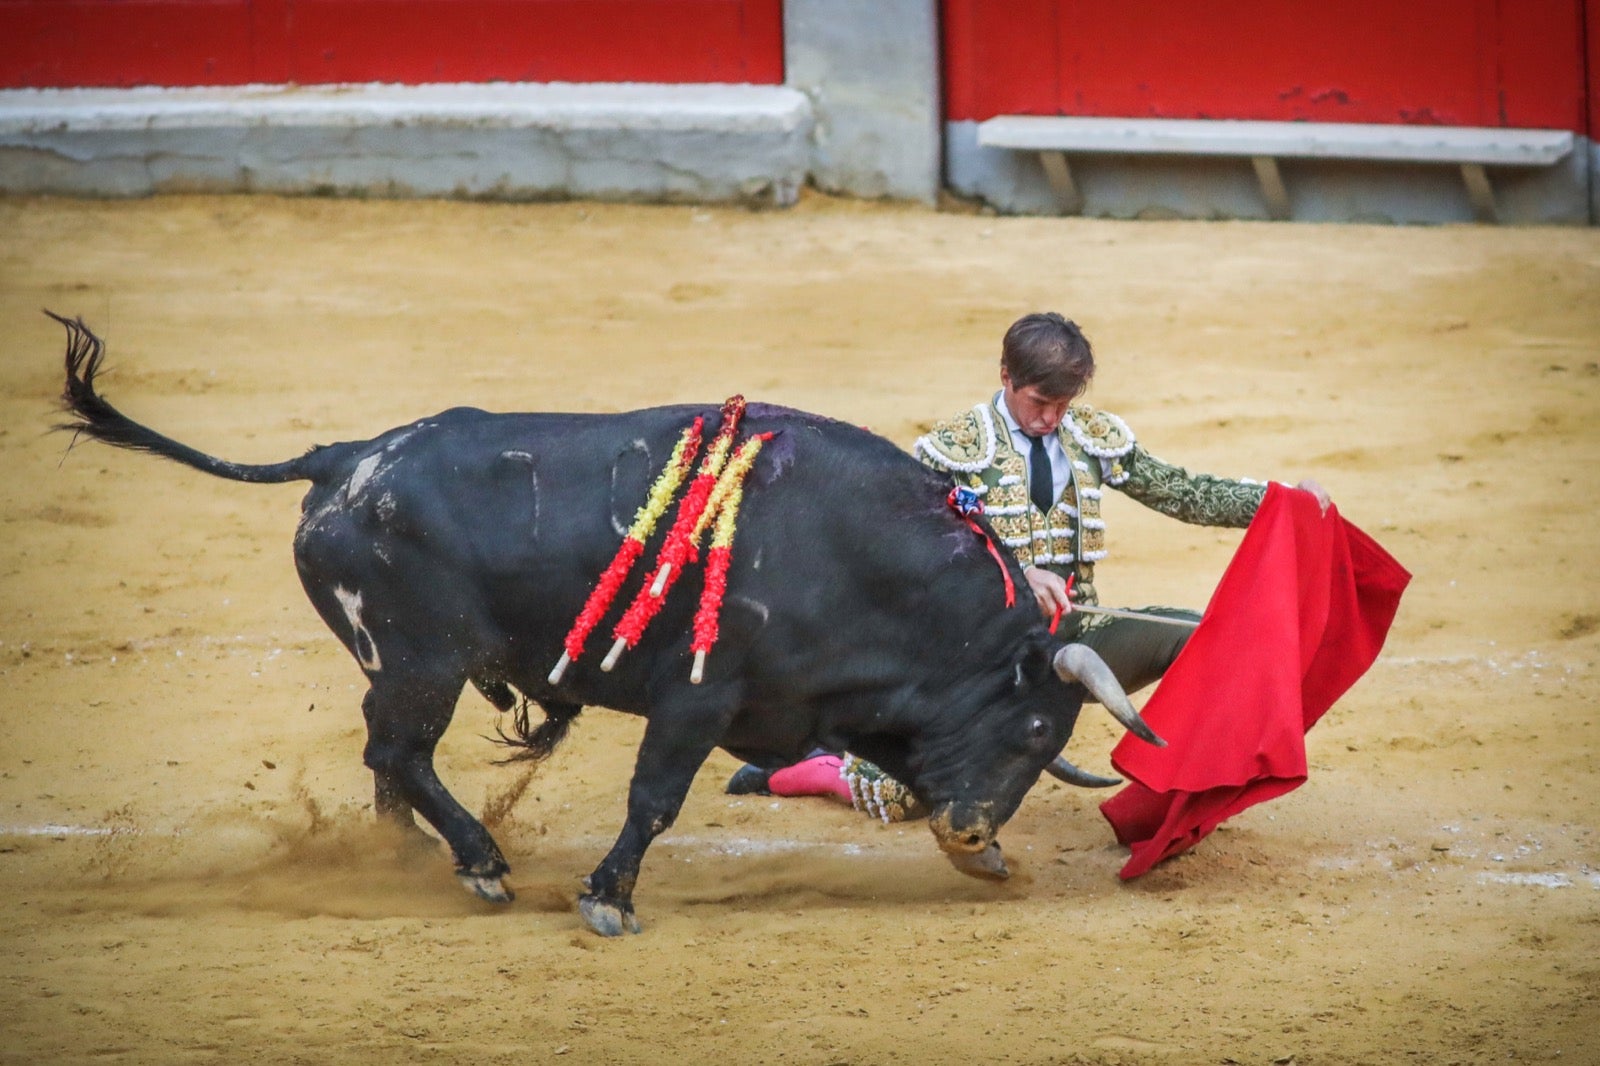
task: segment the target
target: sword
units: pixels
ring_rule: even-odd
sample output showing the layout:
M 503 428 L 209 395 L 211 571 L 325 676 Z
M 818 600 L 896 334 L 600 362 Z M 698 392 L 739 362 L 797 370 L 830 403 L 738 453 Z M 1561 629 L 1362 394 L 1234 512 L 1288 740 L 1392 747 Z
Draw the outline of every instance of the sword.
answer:
M 1082 605 L 1073 605 L 1073 612 L 1105 615 L 1115 617 L 1143 620 L 1191 628 L 1197 627 L 1200 622 L 1191 620 L 1151 614 L 1129 610 Z
M 1144 620 L 1190 628 L 1198 627 L 1199 622 L 1190 620 L 1150 614 L 1128 610 L 1084 605 L 1074 605 L 1073 612 L 1105 615 L 1114 617 Z M 1054 635 L 1064 612 L 1058 608 L 1050 624 L 1049 631 Z
M 1100 614 L 1114 617 L 1147 620 L 1189 628 L 1196 628 L 1200 622 L 1136 612 L 1129 610 L 1083 605 L 1073 605 L 1073 611 L 1094 614 Z M 1054 636 L 1065 610 L 1058 606 L 1049 625 L 1049 632 Z M 1066 590 L 1069 597 L 1076 577 L 1075 573 L 1066 579 Z

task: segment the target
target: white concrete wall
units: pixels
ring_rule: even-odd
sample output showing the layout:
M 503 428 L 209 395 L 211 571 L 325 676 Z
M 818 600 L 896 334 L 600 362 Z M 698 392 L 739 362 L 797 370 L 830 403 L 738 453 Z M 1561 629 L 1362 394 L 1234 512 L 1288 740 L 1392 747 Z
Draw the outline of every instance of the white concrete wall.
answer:
M 297 87 L 99 90 L 29 90 L 0 92 L 0 191 L 132 196 L 169 191 L 238 191 L 537 199 L 574 197 L 677 202 L 737 201 L 786 205 L 794 202 L 808 170 L 812 116 L 807 96 L 781 85 L 476 85 Z

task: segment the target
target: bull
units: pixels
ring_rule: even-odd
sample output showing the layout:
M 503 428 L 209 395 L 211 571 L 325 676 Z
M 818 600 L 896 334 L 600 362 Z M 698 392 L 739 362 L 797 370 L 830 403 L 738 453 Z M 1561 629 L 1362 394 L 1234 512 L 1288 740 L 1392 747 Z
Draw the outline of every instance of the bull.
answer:
M 64 429 L 116 446 L 151 453 L 221 478 L 254 483 L 309 482 L 292 554 L 310 603 L 364 672 L 365 764 L 373 773 L 377 814 L 420 836 L 417 814 L 445 840 L 465 887 L 489 902 L 509 902 L 508 863 L 489 831 L 448 792 L 434 771 L 433 752 L 469 682 L 499 708 L 521 713 L 516 737 L 531 758 L 548 755 L 586 704 L 645 717 L 622 830 L 578 896 L 582 919 L 602 936 L 639 931 L 632 895 L 650 841 L 672 825 L 697 771 L 715 747 L 767 769 L 791 763 L 818 747 L 855 752 L 903 781 L 926 809 L 937 844 L 963 873 L 998 879 L 1009 874 L 995 836 L 1045 769 L 1076 783 L 1104 783 L 1061 758 L 1084 700 L 1092 695 L 1137 735 L 1158 744 L 1102 661 L 1084 646 L 1060 643 L 1028 602 L 1007 606 L 1004 585 L 1026 586 L 1010 553 L 987 551 L 987 522 L 962 517 L 946 505 L 950 483 L 884 439 L 852 425 L 782 407 L 749 405 L 745 431 L 771 435 L 749 475 L 715 648 L 696 684 L 690 680 L 689 638 L 700 572 L 690 571 L 633 650 L 605 670 L 586 657 L 552 673 L 569 627 L 685 424 L 700 415 L 715 429 L 719 409 L 677 405 L 612 415 L 495 413 L 456 407 L 364 440 L 320 446 L 285 462 L 254 465 L 226 461 L 177 442 L 124 416 L 95 391 L 105 347 L 83 322 L 48 313 L 67 328 Z M 545 716 L 530 728 L 530 703 Z

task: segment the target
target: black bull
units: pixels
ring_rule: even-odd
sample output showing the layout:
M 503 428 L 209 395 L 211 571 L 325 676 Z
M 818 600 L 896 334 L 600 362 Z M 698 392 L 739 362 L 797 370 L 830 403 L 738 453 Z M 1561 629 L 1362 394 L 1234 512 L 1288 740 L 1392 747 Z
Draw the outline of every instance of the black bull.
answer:
M 238 465 L 196 451 L 125 418 L 94 391 L 103 345 L 82 323 L 55 317 L 68 329 L 65 429 L 177 461 L 222 478 L 259 483 L 310 481 L 293 550 L 301 581 L 317 611 L 362 667 L 369 685 L 363 704 L 378 813 L 413 830 L 418 813 L 446 840 L 466 886 L 488 900 L 505 901 L 508 864 L 486 828 L 452 797 L 435 774 L 432 755 L 468 682 L 505 710 L 521 695 L 544 709 L 545 723 L 522 736 L 536 754 L 547 753 L 583 705 L 604 706 L 646 717 L 621 834 L 586 882 L 579 910 L 598 933 L 637 931 L 631 893 L 650 840 L 671 825 L 697 771 L 715 746 L 766 768 L 793 762 L 818 746 L 856 752 L 904 782 L 928 809 L 936 840 L 961 870 L 982 876 L 1005 876 L 995 834 L 1068 742 L 1088 685 L 1131 729 L 1148 734 L 1104 667 L 1082 646 L 1064 646 L 1047 632 L 1010 554 L 1002 564 L 1022 596 L 1007 608 L 1001 569 L 980 535 L 945 504 L 950 484 L 880 437 L 836 421 L 783 408 L 750 405 L 741 432 L 773 433 L 747 480 L 717 640 L 700 684 L 691 684 L 689 643 L 702 577 L 691 567 L 641 640 L 608 673 L 599 667 L 612 626 L 639 582 L 636 576 L 557 684 L 547 679 L 566 634 L 684 427 L 699 414 L 716 430 L 718 409 L 683 406 L 612 415 L 498 414 L 458 407 L 364 441 L 333 444 L 278 464 Z

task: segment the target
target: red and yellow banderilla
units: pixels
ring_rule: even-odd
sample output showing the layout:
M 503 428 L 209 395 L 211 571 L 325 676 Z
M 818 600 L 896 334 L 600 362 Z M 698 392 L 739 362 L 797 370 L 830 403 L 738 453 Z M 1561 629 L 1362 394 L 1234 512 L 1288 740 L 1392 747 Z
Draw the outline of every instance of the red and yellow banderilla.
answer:
M 550 684 L 558 684 L 568 666 L 580 656 L 589 634 L 609 608 L 620 588 L 693 464 L 702 439 L 703 418 L 697 418 L 682 433 L 666 465 L 653 484 L 646 501 L 638 510 L 615 556 L 601 576 L 565 639 L 563 653 L 548 677 Z
M 666 592 L 682 573 L 683 565 L 697 555 L 696 530 L 703 528 L 701 520 L 732 447 L 733 438 L 746 407 L 744 397 L 735 395 L 724 403 L 721 414 L 721 426 L 706 453 L 696 477 L 680 502 L 676 517 L 659 554 L 657 566 L 614 629 L 614 644 L 601 664 L 602 672 L 614 667 L 624 649 L 636 646 L 645 629 L 662 607 Z
M 718 481 L 706 514 L 715 514 L 715 525 L 707 558 L 704 584 L 700 604 L 694 620 L 692 649 L 694 657 L 690 678 L 692 684 L 702 683 L 706 656 L 718 637 L 720 611 L 725 594 L 738 513 L 743 499 L 744 481 L 763 445 L 774 434 L 762 433 L 745 441 L 737 451 Z M 704 518 L 694 532 L 697 543 L 706 523 Z

